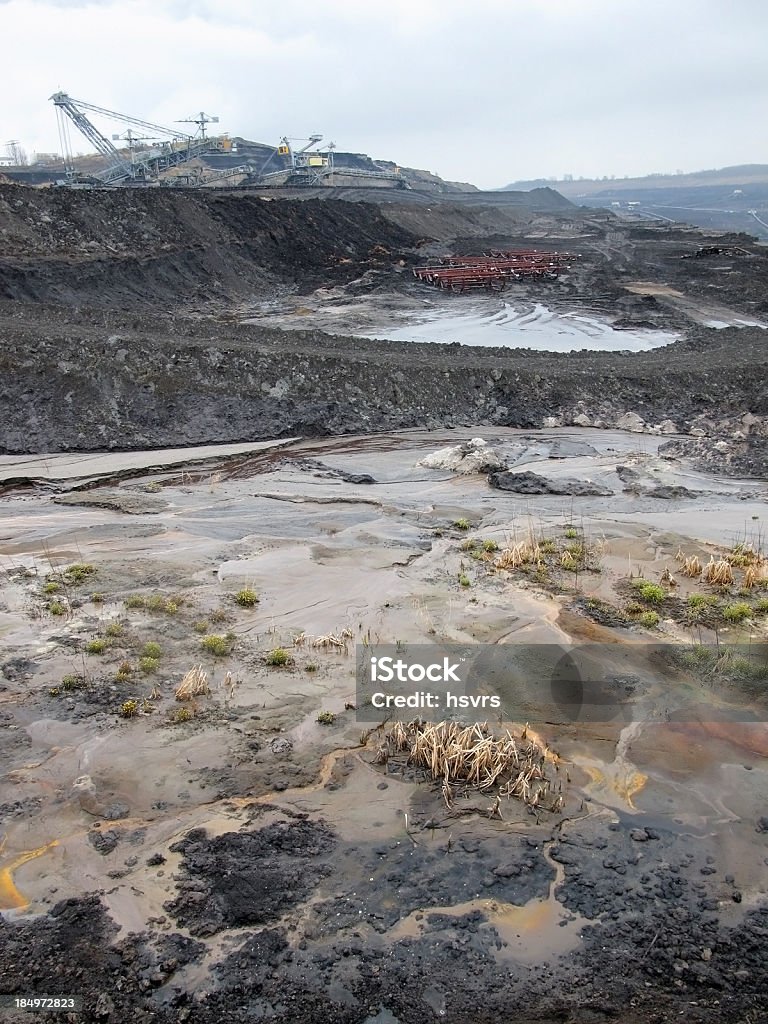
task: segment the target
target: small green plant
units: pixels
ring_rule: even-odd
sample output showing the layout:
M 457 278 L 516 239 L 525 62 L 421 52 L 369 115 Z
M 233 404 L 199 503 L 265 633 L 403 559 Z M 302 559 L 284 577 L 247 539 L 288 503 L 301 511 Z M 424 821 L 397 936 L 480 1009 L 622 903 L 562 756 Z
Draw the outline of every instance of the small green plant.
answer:
M 459 529 L 457 530 L 465 531 L 470 529 L 470 523 L 468 519 L 463 517 L 454 521 L 453 524 L 454 528 Z
M 463 587 L 471 587 L 471 581 L 467 575 L 461 573 L 458 577 L 459 584 Z
M 723 610 L 723 617 L 727 622 L 738 623 L 743 621 L 751 616 L 752 612 L 750 605 L 745 602 L 737 602 L 726 606 Z
M 140 671 L 146 674 L 151 674 L 157 671 L 159 664 L 159 659 L 149 656 L 144 656 L 140 658 L 138 663 Z
M 67 692 L 75 691 L 83 688 L 86 684 L 86 679 L 81 675 L 71 674 L 65 674 L 62 678 L 60 685 L 60 690 Z
M 578 530 L 575 526 L 571 525 L 567 525 L 564 530 L 564 535 L 566 539 L 574 539 L 578 538 L 579 534 Z
M 551 554 L 557 551 L 557 542 L 551 538 L 543 538 L 537 543 L 542 554 Z
M 49 580 L 44 584 L 43 589 L 44 594 L 53 594 L 57 592 L 61 589 L 61 584 L 54 580 Z
M 667 596 L 667 592 L 660 585 L 652 583 L 641 578 L 632 580 L 632 586 L 638 594 L 641 599 L 650 604 L 659 604 L 663 603 Z
M 201 641 L 202 646 L 205 651 L 217 657 L 223 657 L 230 653 L 230 645 L 225 636 L 211 634 L 203 637 Z
M 136 594 L 134 595 L 130 595 L 124 602 L 125 607 L 129 609 L 142 609 L 146 607 L 146 599 L 141 595 Z
M 317 663 L 310 662 L 305 665 L 305 671 L 309 673 L 313 673 L 318 671 L 318 667 Z
M 95 604 L 102 604 L 104 601 L 104 595 L 99 592 L 94 592 L 90 597 L 90 601 Z
M 97 570 L 92 564 L 84 563 L 75 563 L 68 568 L 63 574 L 67 582 L 76 585 L 81 584 L 95 574 Z
M 170 713 L 169 720 L 172 724 L 181 724 L 192 720 L 195 716 L 192 708 L 186 707 L 177 707 Z
M 217 625 L 226 622 L 229 617 L 227 613 L 224 609 L 216 609 L 210 613 L 209 618 L 211 623 Z
M 56 616 L 61 616 L 66 614 L 67 610 L 66 606 L 61 601 L 55 600 L 47 603 L 47 609 L 50 614 Z
M 193 625 L 194 631 L 200 634 L 206 634 L 208 630 L 209 625 L 208 621 L 204 620 L 197 620 Z
M 650 629 L 656 627 L 660 620 L 659 614 L 655 611 L 649 610 L 642 613 L 639 617 L 639 621 L 642 626 Z
M 288 665 L 292 660 L 288 651 L 283 648 L 275 648 L 266 655 L 265 661 L 267 665 L 277 667 Z
M 335 722 L 336 716 L 332 711 L 324 710 L 319 712 L 316 719 L 318 723 L 325 725 L 331 725 Z
M 573 572 L 578 572 L 580 565 L 580 561 L 571 552 L 565 551 L 561 559 L 561 568 L 566 571 Z
M 239 606 L 247 608 L 251 608 L 259 602 L 259 598 L 257 593 L 253 589 L 246 587 L 237 592 L 234 599 Z
M 713 595 L 695 593 L 688 596 L 687 603 L 690 608 L 696 609 L 716 605 L 718 601 L 717 597 Z
M 754 611 L 759 614 L 768 614 L 768 598 L 761 598 L 756 601 L 754 607 Z
M 123 632 L 123 625 L 119 622 L 115 621 L 108 624 L 105 629 L 105 635 L 111 638 L 116 638 L 122 636 Z
M 464 552 L 472 552 L 475 548 L 475 541 L 472 539 L 467 539 L 462 542 L 460 546 L 460 550 Z
M 139 707 L 138 700 L 130 699 L 123 702 L 119 710 L 120 717 L 128 719 L 135 717 L 138 713 Z
M 85 643 L 85 652 L 90 655 L 100 655 L 104 653 L 110 645 L 105 638 L 94 638 Z
M 52 697 L 56 697 L 60 696 L 61 692 L 60 687 L 50 687 L 49 690 L 49 695 Z
M 162 654 L 162 648 L 160 644 L 153 641 L 149 641 L 144 644 L 142 650 L 142 656 L 160 660 L 159 659 Z
M 494 540 L 489 538 L 484 540 L 482 544 L 482 548 L 484 552 L 489 553 L 493 553 L 499 550 L 499 544 Z

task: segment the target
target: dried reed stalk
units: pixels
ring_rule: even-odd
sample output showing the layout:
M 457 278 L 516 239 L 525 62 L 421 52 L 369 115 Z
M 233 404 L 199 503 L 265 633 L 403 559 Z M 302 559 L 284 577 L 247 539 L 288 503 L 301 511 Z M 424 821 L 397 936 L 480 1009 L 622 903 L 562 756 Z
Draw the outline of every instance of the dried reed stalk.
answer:
M 184 677 L 182 681 L 175 691 L 175 696 L 177 700 L 182 701 L 192 700 L 197 696 L 204 695 L 209 693 L 208 677 L 201 664 L 190 669 Z
M 382 764 L 399 754 L 407 754 L 408 763 L 424 769 L 435 781 L 439 781 L 446 806 L 450 808 L 456 791 L 471 789 L 486 791 L 496 787 L 499 796 L 515 797 L 534 807 L 553 797 L 550 784 L 545 774 L 545 753 L 534 741 L 521 737 L 515 738 L 508 729 L 501 737 L 492 736 L 486 724 L 463 726 L 455 722 L 426 723 L 415 721 L 407 724 L 395 722 L 376 753 L 375 762 Z

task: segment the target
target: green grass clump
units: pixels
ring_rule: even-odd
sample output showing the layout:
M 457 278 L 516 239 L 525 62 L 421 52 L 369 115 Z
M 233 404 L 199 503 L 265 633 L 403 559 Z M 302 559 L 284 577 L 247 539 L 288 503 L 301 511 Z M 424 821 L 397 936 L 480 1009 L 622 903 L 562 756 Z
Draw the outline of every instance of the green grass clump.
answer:
M 93 592 L 90 597 L 90 601 L 95 604 L 102 604 L 104 601 L 104 595 L 99 592 Z
M 454 521 L 453 524 L 454 528 L 459 529 L 457 530 L 465 531 L 470 529 L 470 523 L 468 519 L 463 517 Z
M 551 538 L 543 538 L 537 542 L 540 550 L 543 554 L 551 554 L 557 551 L 557 542 Z
M 142 609 L 146 607 L 146 600 L 142 595 L 134 594 L 125 599 L 124 604 L 127 609 Z
M 191 721 L 194 717 L 194 711 L 188 707 L 180 707 L 175 709 L 170 713 L 169 720 L 172 724 L 179 724 Z
M 84 563 L 75 563 L 68 568 L 63 574 L 67 582 L 76 585 L 80 584 L 84 582 L 96 573 L 96 569 L 92 564 Z
M 47 610 L 51 615 L 60 616 L 65 615 L 67 611 L 67 608 L 61 601 L 55 600 L 47 603 Z
M 487 553 L 492 553 L 498 551 L 499 547 L 498 543 L 492 539 L 485 539 L 482 544 L 483 551 Z
M 124 701 L 119 710 L 120 717 L 128 719 L 137 716 L 139 708 L 138 701 L 131 699 Z
M 688 667 L 694 668 L 701 667 L 709 667 L 716 661 L 717 655 L 709 648 L 702 645 L 695 645 L 681 655 L 681 662 Z
M 197 620 L 193 625 L 194 631 L 200 634 L 206 634 L 208 631 L 209 625 L 208 621 L 204 620 Z
M 762 614 L 768 614 L 768 598 L 762 598 L 757 600 L 754 606 L 755 613 Z
M 656 611 L 650 610 L 642 613 L 639 617 L 640 624 L 649 629 L 657 626 L 660 620 L 659 614 Z
M 687 603 L 689 607 L 695 609 L 716 605 L 718 601 L 717 597 L 713 595 L 695 593 L 688 596 Z
M 465 587 L 471 587 L 471 581 L 467 575 L 463 574 L 459 574 L 458 579 L 460 586 Z
M 283 648 L 277 648 L 270 651 L 266 656 L 265 661 L 267 665 L 277 667 L 288 665 L 292 660 L 288 651 Z
M 145 600 L 145 606 L 149 611 L 168 614 L 172 615 L 177 613 L 179 608 L 179 601 L 159 595 L 153 595 Z
M 230 644 L 226 637 L 221 635 L 211 634 L 203 637 L 201 641 L 202 646 L 205 651 L 217 657 L 223 657 L 230 653 Z
M 577 572 L 580 566 L 580 561 L 573 553 L 566 551 L 561 558 L 561 568 L 566 571 L 573 572 Z
M 123 625 L 119 622 L 115 621 L 108 624 L 105 629 L 105 635 L 112 638 L 116 638 L 121 636 L 123 632 Z
M 211 623 L 216 624 L 220 624 L 226 622 L 229 616 L 224 609 L 216 609 L 210 613 L 209 618 Z
M 237 592 L 234 599 L 237 604 L 242 607 L 250 608 L 256 605 L 259 601 L 258 594 L 252 589 L 246 587 Z
M 312 673 L 317 672 L 318 668 L 317 663 L 312 662 L 305 664 L 305 672 Z
M 151 656 L 142 656 L 138 663 L 140 671 L 146 674 L 151 674 L 157 671 L 159 664 L 159 659 Z
M 85 652 L 90 655 L 100 655 L 104 653 L 110 645 L 105 638 L 93 638 L 86 643 L 85 648 Z
M 571 525 L 565 527 L 564 531 L 564 535 L 566 539 L 575 539 L 579 537 L 579 532 L 577 528 Z
M 737 602 L 728 605 L 724 608 L 722 613 L 725 620 L 729 622 L 738 623 L 743 621 L 751 616 L 752 610 L 749 604 L 745 602 Z
M 60 583 L 59 583 L 54 580 L 49 580 L 44 584 L 43 589 L 44 594 L 53 594 L 59 591 L 61 587 Z
M 142 649 L 142 656 L 160 660 L 159 659 L 162 654 L 162 648 L 160 644 L 153 641 L 145 643 Z
M 460 546 L 460 550 L 464 552 L 472 552 L 475 548 L 475 541 L 472 539 L 467 539 L 462 542 Z
M 655 604 L 662 604 L 668 595 L 663 587 L 640 578 L 632 581 L 632 586 L 641 598 L 648 603 Z
M 330 725 L 334 723 L 336 716 L 333 712 L 325 710 L 320 712 L 319 712 L 316 719 L 318 723 L 326 725 Z

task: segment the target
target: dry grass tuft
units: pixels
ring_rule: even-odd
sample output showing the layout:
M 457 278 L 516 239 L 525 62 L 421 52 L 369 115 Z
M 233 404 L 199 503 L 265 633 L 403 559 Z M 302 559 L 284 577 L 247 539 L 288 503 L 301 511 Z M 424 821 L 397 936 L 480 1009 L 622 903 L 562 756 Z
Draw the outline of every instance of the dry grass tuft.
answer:
M 718 586 L 728 586 L 733 584 L 734 578 L 732 567 L 728 560 L 721 558 L 716 562 L 712 556 L 709 562 L 704 569 L 704 578 L 707 583 Z
M 744 571 L 743 583 L 742 584 L 745 589 L 752 589 L 758 586 L 763 586 L 768 580 L 768 562 L 761 560 L 760 562 L 753 564 L 747 566 Z
M 508 570 L 518 569 L 525 564 L 542 562 L 542 552 L 539 544 L 526 539 L 502 550 L 494 564 L 496 568 Z
M 386 734 L 374 760 L 378 763 L 386 763 L 405 754 L 407 763 L 424 769 L 432 779 L 441 783 L 442 792 L 446 805 L 450 807 L 455 797 L 473 788 L 484 792 L 494 789 L 499 797 L 515 797 L 530 806 L 553 810 L 558 800 L 545 773 L 546 752 L 524 732 L 516 739 L 508 729 L 501 737 L 495 737 L 486 725 L 463 726 L 455 722 L 444 721 L 436 724 L 414 721 L 407 724 L 397 721 Z
M 191 700 L 198 696 L 205 695 L 209 693 L 208 677 L 202 665 L 196 665 L 186 673 L 182 681 L 175 691 L 175 696 L 178 701 L 186 701 Z
M 680 572 L 685 576 L 691 578 L 695 578 L 701 575 L 703 570 L 699 557 L 695 556 L 684 557 L 682 560 L 683 563 Z

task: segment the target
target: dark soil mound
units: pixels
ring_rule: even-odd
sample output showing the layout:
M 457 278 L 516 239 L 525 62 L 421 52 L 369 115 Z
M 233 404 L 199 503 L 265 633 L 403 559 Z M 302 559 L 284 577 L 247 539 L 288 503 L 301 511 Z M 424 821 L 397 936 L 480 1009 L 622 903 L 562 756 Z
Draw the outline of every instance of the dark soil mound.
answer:
M 288 908 L 304 900 L 329 869 L 318 860 L 334 846 L 333 834 L 323 824 L 301 820 L 274 824 L 253 832 L 229 833 L 209 839 L 204 829 L 193 830 L 171 849 L 184 855 L 183 865 L 187 876 L 180 884 L 178 896 L 166 906 L 180 925 L 195 935 L 211 935 L 224 928 L 263 924 L 275 920 Z

